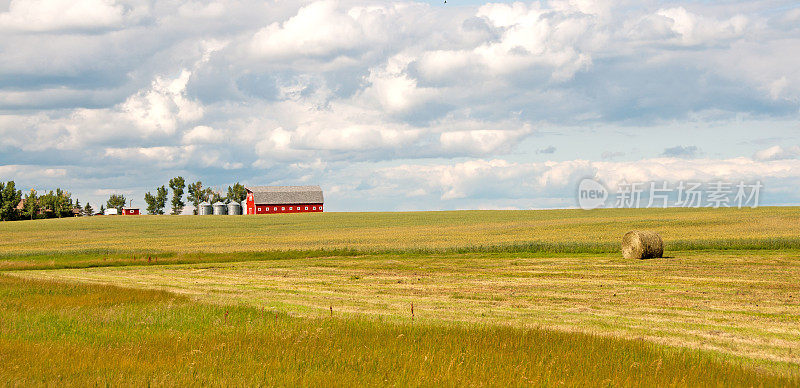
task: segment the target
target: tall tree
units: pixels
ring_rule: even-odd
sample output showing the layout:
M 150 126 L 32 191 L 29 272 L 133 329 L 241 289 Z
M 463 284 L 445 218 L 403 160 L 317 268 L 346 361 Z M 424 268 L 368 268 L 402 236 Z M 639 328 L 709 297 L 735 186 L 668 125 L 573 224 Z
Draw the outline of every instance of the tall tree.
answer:
M 0 220 L 8 221 L 17 219 L 19 215 L 17 209 L 17 207 L 22 199 L 22 194 L 21 190 L 16 190 L 15 183 L 14 181 L 8 181 L 4 186 L 0 192 L 0 197 L 2 197 L 0 204 Z
M 89 202 L 87 202 L 83 210 L 85 216 L 93 216 L 94 209 L 91 206 Z
M 36 190 L 33 189 L 25 196 L 24 216 L 31 220 L 35 219 L 38 215 L 41 209 L 38 196 Z
M 54 215 L 60 218 L 70 213 L 72 209 L 72 205 L 71 194 L 57 187 L 55 194 L 51 191 L 48 195 L 50 195 L 49 201 L 48 201 L 54 213 Z
M 156 201 L 157 214 L 164 214 L 164 210 L 166 205 L 166 203 L 168 196 L 168 192 L 164 185 L 160 186 L 162 187 L 157 188 L 157 192 L 155 197 Z
M 82 207 L 77 197 L 72 207 L 73 214 L 76 209 L 78 211 L 77 215 L 82 216 Z
M 54 210 L 55 195 L 52 190 L 39 197 L 39 204 L 43 213 L 45 217 L 50 217 L 55 216 Z
M 105 210 L 106 210 L 104 206 L 105 205 L 101 203 L 101 207 L 100 208 L 99 213 L 103 215 L 105 214 Z
M 116 208 L 118 213 L 121 214 L 123 208 L 127 202 L 123 194 L 112 194 L 108 200 L 106 204 L 108 208 Z
M 149 214 L 154 215 L 158 214 L 157 200 L 155 196 L 154 196 L 149 192 L 147 192 L 144 197 L 144 200 L 147 205 L 147 211 Z
M 228 187 L 227 200 L 226 202 L 232 202 L 230 201 L 236 202 L 241 204 L 247 197 L 247 193 L 245 187 L 238 182 L 231 186 Z
M 185 181 L 183 177 L 177 176 L 179 177 L 172 178 L 169 182 L 169 186 L 173 192 L 173 197 L 171 202 L 173 215 L 181 214 L 184 206 L 183 197 L 185 185 Z
M 203 189 L 201 180 L 196 182 L 188 185 L 187 189 L 188 195 L 187 197 L 194 207 L 193 213 L 196 215 L 198 214 L 198 210 L 199 204 L 205 200 L 206 193 Z

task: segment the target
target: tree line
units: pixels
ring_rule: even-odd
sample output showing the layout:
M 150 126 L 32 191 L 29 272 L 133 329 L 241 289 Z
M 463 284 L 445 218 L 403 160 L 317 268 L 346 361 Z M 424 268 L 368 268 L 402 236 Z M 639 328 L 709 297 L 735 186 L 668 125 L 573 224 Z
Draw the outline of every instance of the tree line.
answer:
M 0 221 L 9 221 L 25 219 L 58 218 L 74 216 L 91 215 L 94 211 L 88 202 L 83 208 L 78 199 L 73 200 L 70 193 L 60 188 L 41 195 L 34 189 L 24 195 L 21 190 L 16 189 L 16 183 L 12 180 L 4 183 L 0 181 Z
M 5 183 L 0 182 L 0 221 L 9 221 L 27 219 L 58 218 L 76 216 L 89 216 L 94 215 L 94 208 L 87 202 L 83 207 L 77 198 L 73 201 L 70 193 L 60 188 L 42 195 L 38 194 L 36 190 L 32 189 L 24 195 L 21 190 L 16 189 L 15 181 L 11 180 Z M 168 185 L 163 185 L 155 189 L 155 194 L 148 192 L 144 197 L 148 214 L 165 214 L 169 193 L 167 186 L 172 190 L 171 209 L 171 214 L 181 214 L 186 205 L 183 194 L 187 192 L 186 198 L 194 207 L 193 213 L 197 214 L 200 202 L 214 203 L 219 202 L 229 203 L 233 201 L 240 203 L 246 199 L 246 189 L 238 182 L 228 188 L 225 197 L 209 188 L 204 187 L 201 181 L 194 182 L 187 186 L 184 178 L 179 176 L 169 180 Z M 103 214 L 106 209 L 116 209 L 120 214 L 127 201 L 123 194 L 111 194 L 105 205 L 101 204 L 99 212 Z
M 148 192 L 144 195 L 144 200 L 147 205 L 147 212 L 150 214 L 165 214 L 165 210 L 168 198 L 168 186 L 172 191 L 172 198 L 170 202 L 172 215 L 181 214 L 186 204 L 184 201 L 184 192 L 186 192 L 186 199 L 194 206 L 193 213 L 198 214 L 199 203 L 208 202 L 212 203 L 221 202 L 227 203 L 234 202 L 240 203 L 245 200 L 247 195 L 246 190 L 243 185 L 238 182 L 232 186 L 228 186 L 227 195 L 223 197 L 220 193 L 215 192 L 210 188 L 204 188 L 203 183 L 199 181 L 186 185 L 186 181 L 183 177 L 179 176 L 170 180 L 167 186 L 163 185 L 157 188 L 155 194 Z

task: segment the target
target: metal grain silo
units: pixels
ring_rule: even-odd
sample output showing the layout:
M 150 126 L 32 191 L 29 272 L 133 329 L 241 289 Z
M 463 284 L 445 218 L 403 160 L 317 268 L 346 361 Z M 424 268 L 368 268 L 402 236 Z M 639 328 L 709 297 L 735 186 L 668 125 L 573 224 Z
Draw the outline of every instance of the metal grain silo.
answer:
M 227 213 L 227 206 L 222 202 L 218 202 L 213 204 L 213 215 L 226 215 Z
M 207 202 L 202 202 L 198 207 L 198 215 L 211 215 L 213 211 L 212 210 L 212 205 Z
M 237 202 L 233 201 L 227 204 L 227 214 L 230 215 L 242 215 L 242 206 Z

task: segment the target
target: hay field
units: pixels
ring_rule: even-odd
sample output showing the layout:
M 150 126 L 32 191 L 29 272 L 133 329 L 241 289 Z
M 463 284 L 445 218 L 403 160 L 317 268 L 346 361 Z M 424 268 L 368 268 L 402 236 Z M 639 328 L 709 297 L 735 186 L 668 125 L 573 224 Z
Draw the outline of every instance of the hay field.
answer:
M 633 341 L 544 330 L 486 326 L 448 326 L 411 323 L 390 323 L 369 319 L 297 318 L 275 311 L 246 307 L 201 304 L 164 292 L 22 280 L 0 275 L 0 380 L 3 386 L 332 386 L 574 386 L 579 385 L 602 386 L 796 386 L 800 380 L 778 376 L 768 371 L 718 360 L 696 350 L 667 348 L 644 341 Z
M 0 255 L 2 315 L 16 317 L 0 321 L 0 357 L 16 361 L 16 369 L 0 369 L 0 382 L 31 382 L 22 371 L 41 374 L 45 383 L 67 374 L 66 382 L 101 384 L 182 381 L 253 384 L 345 385 L 355 372 L 374 384 L 431 385 L 432 381 L 460 385 L 679 385 L 800 385 L 800 208 L 627 210 L 483 211 L 415 213 L 336 213 L 235 217 L 110 217 L 0 223 Z M 108 365 L 99 379 L 88 364 L 70 375 L 62 362 L 24 364 L 25 353 L 49 360 L 66 349 L 77 349 L 99 360 L 130 351 L 147 360 L 150 349 L 176 365 L 165 372 L 124 357 Z M 623 260 L 618 245 L 627 229 L 657 230 L 666 242 L 665 258 L 641 261 Z M 194 354 L 199 346 L 203 354 L 213 347 L 237 374 L 227 375 L 211 357 Z M 283 350 L 277 355 L 244 339 L 247 334 Z M 287 369 L 288 359 L 312 369 Z M 137 348 L 143 332 L 156 338 Z M 372 344 L 358 342 L 370 336 L 383 339 Z M 417 336 L 412 348 L 399 339 Z M 78 295 L 55 303 L 63 292 Z M 269 372 L 281 378 L 265 381 Z
M 655 230 L 665 239 L 667 250 L 744 249 L 800 249 L 800 207 L 765 207 L 756 209 L 603 209 L 592 210 L 411 212 L 407 213 L 317 213 L 259 216 L 139 216 L 60 219 L 0 223 L 0 268 L 43 267 L 49 268 L 139 264 L 149 256 L 161 263 L 238 260 L 340 255 L 350 255 L 354 253 L 469 252 L 618 253 L 621 236 L 630 229 Z
M 377 315 L 410 323 L 412 302 L 417 322 L 458 322 L 521 327 L 538 327 L 653 341 L 657 343 L 715 351 L 723 355 L 781 362 L 793 370 L 800 360 L 800 255 L 766 250 L 756 255 L 749 253 L 674 252 L 667 259 L 632 262 L 613 255 L 545 258 L 520 254 L 462 254 L 361 256 L 184 265 L 110 267 L 16 272 L 10 273 L 30 279 L 65 281 L 171 291 L 201 302 L 271 308 L 297 316 L 314 318 L 328 315 L 330 307 L 338 317 L 359 314 Z

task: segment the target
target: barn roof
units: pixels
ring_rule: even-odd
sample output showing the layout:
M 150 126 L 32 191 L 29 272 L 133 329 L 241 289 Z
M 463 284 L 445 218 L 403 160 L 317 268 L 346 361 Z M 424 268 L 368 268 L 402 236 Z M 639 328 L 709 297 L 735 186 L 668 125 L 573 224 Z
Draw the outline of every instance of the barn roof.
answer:
M 254 194 L 254 204 L 315 204 L 324 202 L 322 190 L 319 186 L 253 186 L 245 188 Z

